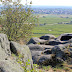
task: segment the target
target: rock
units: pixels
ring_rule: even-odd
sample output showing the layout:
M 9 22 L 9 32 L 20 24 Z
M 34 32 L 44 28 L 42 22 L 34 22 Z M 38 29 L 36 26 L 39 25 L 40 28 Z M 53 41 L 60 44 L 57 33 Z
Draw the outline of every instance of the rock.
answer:
M 70 47 L 72 47 L 72 43 L 70 43 Z
M 42 54 L 49 55 L 47 54 L 52 54 L 51 51 L 51 49 L 48 49 L 44 50 Z
M 48 49 L 46 50 L 50 49 L 50 50 L 55 46 L 49 45 L 38 45 L 41 46 L 44 50 Z
M 10 42 L 8 40 L 7 35 L 3 34 L 0 34 L 0 72 L 24 72 L 24 71 L 21 67 L 16 61 L 12 60 L 7 60 L 10 59 L 11 55 L 10 46 Z
M 70 43 L 72 43 L 72 38 L 67 41 Z
M 3 34 L 0 34 L 0 60 L 4 60 L 8 57 L 11 56 L 10 46 L 10 42 L 8 40 L 7 35 Z
M 69 51 L 71 55 L 71 59 L 72 57 L 72 48 L 69 48 Z
M 51 50 L 52 54 L 55 54 L 57 60 L 58 59 L 62 61 L 63 60 L 64 61 L 68 59 L 70 55 L 69 49 L 67 48 L 63 45 L 58 45 L 56 46 Z
M 48 65 L 49 63 L 50 61 L 51 63 L 52 57 L 51 53 L 50 55 L 44 55 L 36 56 L 36 55 L 32 57 L 34 58 L 32 58 L 34 63 L 42 65 Z
M 38 60 L 38 64 L 43 65 L 49 65 L 50 64 L 51 65 L 53 61 L 52 62 L 53 58 L 53 55 L 51 54 L 47 55 L 41 55 Z
M 65 34 L 61 34 L 56 40 L 63 41 L 67 41 L 72 38 L 72 33 L 63 33 Z
M 24 57 L 20 59 L 26 63 L 27 61 L 30 65 L 27 67 L 31 69 L 33 65 L 31 53 L 28 46 L 24 45 L 20 45 L 20 44 L 13 41 L 10 42 L 10 46 L 11 52 L 12 52 L 17 55 L 19 55 L 19 54 L 23 56 Z M 28 61 L 29 60 L 31 61 Z
M 44 49 L 44 48 L 37 44 L 32 44 L 28 45 L 29 49 L 33 51 L 43 51 Z
M 48 34 L 45 35 L 40 37 L 40 39 L 38 38 L 33 39 L 34 42 L 30 42 L 35 44 L 29 44 L 28 47 L 30 48 L 32 56 L 33 62 L 38 64 L 45 65 L 52 65 L 52 66 L 63 63 L 64 61 L 68 61 L 68 60 L 70 57 L 72 61 L 72 47 L 71 49 L 72 45 L 72 34 L 68 33 L 60 35 L 58 38 L 55 38 L 55 36 Z M 39 41 L 44 40 L 46 41 L 44 42 L 42 42 L 42 43 Z
M 31 51 L 33 62 L 34 63 L 38 63 L 38 60 L 41 55 L 42 55 L 42 51 Z
M 52 49 L 52 54 L 56 54 L 56 57 L 58 57 L 62 58 L 64 53 L 63 50 L 66 48 L 61 45 L 59 46 L 60 45 L 56 46 Z
M 4 49 L 6 54 L 9 55 L 11 55 L 10 46 L 10 42 L 9 42 L 6 34 L 0 34 L 0 44 L 2 48 L 3 49 Z
M 65 44 L 69 42 L 67 41 L 63 41 L 51 39 L 51 40 L 48 41 L 50 42 L 45 42 L 45 45 L 51 45 L 56 46 L 54 45 Z
M 33 62 L 38 64 L 45 65 L 52 65 L 52 66 L 63 63 L 63 62 L 68 60 L 70 56 L 71 59 L 72 57 L 72 48 L 71 50 L 72 45 L 72 41 L 71 37 L 72 39 L 72 34 L 68 33 L 69 34 L 63 34 L 61 35 L 57 38 L 55 38 L 55 36 L 48 34 L 45 35 L 40 37 L 40 39 L 39 38 L 35 38 L 33 41 L 35 42 L 30 42 L 35 44 L 29 44 L 28 47 L 30 48 L 32 56 Z M 39 40 L 45 40 L 45 42 L 42 42 L 42 44 Z
M 0 60 L 0 72 L 24 72 L 24 70 L 16 61 L 10 60 Z
M 48 40 L 57 38 L 55 36 L 50 34 L 46 34 L 46 35 L 40 37 L 40 39 Z
M 33 64 L 38 64 L 38 58 L 39 60 L 40 56 L 34 56 L 32 57 L 33 61 Z
M 54 40 L 50 40 L 48 44 L 49 45 L 57 45 L 61 44 L 61 42 Z M 47 46 L 47 43 L 46 44 Z
M 0 60 L 4 60 L 8 58 L 9 57 L 1 47 L 0 48 Z
M 27 45 L 32 43 L 33 44 L 42 44 L 46 42 L 48 40 L 43 40 L 36 37 L 32 37 L 34 38 L 31 38 L 29 42 L 28 41 Z
M 31 55 L 34 56 L 41 56 L 42 52 L 43 51 L 31 51 Z

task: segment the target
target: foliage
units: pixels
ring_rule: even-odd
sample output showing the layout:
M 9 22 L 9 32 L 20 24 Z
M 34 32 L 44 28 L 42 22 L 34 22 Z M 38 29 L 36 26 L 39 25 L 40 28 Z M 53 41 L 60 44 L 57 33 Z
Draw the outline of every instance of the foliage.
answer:
M 42 69 L 49 71 L 47 70 L 51 69 L 51 66 L 42 66 Z
M 37 64 L 33 64 L 33 68 L 32 69 L 28 69 L 28 66 L 32 65 L 29 63 L 30 61 L 28 58 L 27 62 L 25 62 L 22 60 L 24 57 L 24 55 L 19 54 L 17 58 L 17 62 L 21 65 L 24 70 L 24 72 L 39 72 L 35 69 L 39 67 L 38 66 Z
M 5 18 L 0 19 L 1 20 L 2 28 L 2 32 L 8 35 L 9 40 L 19 41 L 21 38 L 21 40 L 26 39 L 26 41 L 29 37 L 30 36 L 32 35 L 32 30 L 34 26 L 35 22 L 35 18 L 32 14 L 32 11 L 30 7 L 26 5 L 27 6 L 24 6 L 18 3 L 21 3 L 19 1 L 17 2 L 13 2 L 13 5 L 10 5 L 7 1 L 7 5 L 5 1 L 4 5 L 5 9 L 0 13 L 4 16 L 1 16 Z

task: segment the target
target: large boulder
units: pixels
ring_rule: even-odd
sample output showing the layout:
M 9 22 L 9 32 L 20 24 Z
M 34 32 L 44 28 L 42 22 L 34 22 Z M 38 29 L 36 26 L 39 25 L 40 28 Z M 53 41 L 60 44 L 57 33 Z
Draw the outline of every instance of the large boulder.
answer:
M 24 72 L 24 71 L 20 65 L 14 60 L 10 59 L 11 57 L 10 44 L 10 42 L 8 40 L 7 35 L 3 34 L 0 34 L 0 72 Z
M 52 54 L 55 54 L 57 60 L 58 58 L 60 61 L 64 61 L 68 59 L 71 55 L 71 54 L 69 50 L 71 49 L 67 48 L 69 46 L 65 45 L 58 45 L 56 46 L 51 50 Z
M 72 33 L 63 33 L 65 34 L 61 34 L 56 40 L 63 41 L 67 41 L 72 38 Z
M 33 63 L 31 53 L 28 46 L 24 45 L 20 45 L 20 44 L 13 41 L 12 42 L 11 40 L 10 45 L 11 52 L 17 55 L 19 55 L 19 54 L 23 56 L 24 57 L 20 59 L 26 63 L 27 61 L 30 65 L 27 66 L 29 67 L 27 68 L 32 69 L 33 65 Z M 29 60 L 29 61 L 28 62 L 28 60 Z
M 42 51 L 31 51 L 32 59 L 33 59 L 33 63 L 38 63 L 38 60 L 41 55 L 42 55 Z
M 16 61 L 12 60 L 0 60 L 0 72 L 24 72 L 24 70 Z
M 46 65 L 49 64 L 49 63 L 46 64 L 46 62 L 48 62 L 53 59 L 51 57 L 52 55 L 48 55 L 48 54 L 51 54 L 51 50 L 53 48 L 53 46 L 49 46 L 49 45 L 38 45 L 38 44 L 31 44 L 27 46 L 30 48 L 31 51 L 31 55 L 32 55 L 33 63 L 37 63 L 37 64 L 46 64 Z M 43 60 L 45 60 L 43 61 Z M 41 60 L 42 59 L 42 60 Z M 45 63 L 44 63 L 45 62 Z
M 10 42 L 9 42 L 6 34 L 0 34 L 0 60 L 3 60 L 10 56 L 11 56 L 10 46 Z
M 31 38 L 29 42 L 26 44 L 44 44 L 47 40 L 40 39 L 36 37 L 32 37 L 34 38 Z
M 51 34 L 47 34 L 45 35 L 40 37 L 40 39 L 48 40 L 57 38 L 53 35 Z
M 37 44 L 29 44 L 28 46 L 30 50 L 35 51 L 43 51 L 45 49 L 43 47 Z
M 52 65 L 53 66 L 55 62 L 54 57 L 56 56 L 52 54 L 47 54 L 49 55 L 43 55 L 39 56 L 39 58 L 37 62 L 38 64 L 43 65 L 47 65 L 45 66 L 49 65 Z
M 52 59 L 53 61 L 52 56 L 51 54 L 48 55 L 47 53 L 47 55 L 42 52 L 42 51 L 33 51 L 31 52 L 32 54 L 33 63 L 39 64 L 43 65 L 41 64 L 45 65 L 48 65 L 50 61 L 51 63 Z
M 49 45 L 55 45 L 53 46 L 58 45 L 62 43 L 59 41 L 54 40 L 50 40 L 49 43 L 45 43 Z
M 71 59 L 72 61 L 72 34 L 68 33 L 67 33 L 60 35 L 57 39 L 54 35 L 48 34 L 45 35 L 40 37 L 41 38 L 36 38 L 36 37 L 31 39 L 28 43 L 28 46 L 31 52 L 32 57 L 33 61 L 33 63 L 35 63 L 43 65 L 49 65 L 49 64 L 53 66 L 59 64 L 63 63 L 64 61 L 68 61 L 68 59 Z M 31 43 L 33 44 L 30 44 Z
M 47 49 L 43 51 L 42 54 L 49 55 L 47 54 L 52 54 L 51 49 Z
M 42 47 L 45 51 L 47 49 L 51 49 L 55 46 L 51 45 L 42 45 L 44 44 L 38 46 Z

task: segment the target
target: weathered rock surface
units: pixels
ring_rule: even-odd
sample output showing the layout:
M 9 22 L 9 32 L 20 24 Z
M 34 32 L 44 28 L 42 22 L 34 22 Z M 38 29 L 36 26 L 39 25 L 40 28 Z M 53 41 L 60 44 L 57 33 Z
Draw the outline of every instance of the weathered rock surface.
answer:
M 40 64 L 43 65 L 41 64 L 47 65 L 51 64 L 49 65 L 55 65 L 59 63 L 61 63 L 68 60 L 68 59 L 72 58 L 72 47 L 71 49 L 72 45 L 72 34 L 70 33 L 66 34 L 68 33 L 64 34 L 62 34 L 57 38 L 56 39 L 54 35 L 47 34 L 38 38 L 38 39 L 45 40 L 47 41 L 43 42 L 43 44 L 39 43 L 40 44 L 36 43 L 38 44 L 34 43 L 36 44 L 29 44 L 28 47 L 30 48 L 32 56 L 33 62 L 34 63 Z
M 33 59 L 33 63 L 38 63 L 38 60 L 42 53 L 42 51 L 31 51 L 32 59 Z
M 23 68 L 15 61 L 13 60 L 0 60 L 0 72 L 24 72 Z
M 4 60 L 5 59 L 9 56 L 11 56 L 10 46 L 10 42 L 8 40 L 7 35 L 3 34 L 0 34 L 0 60 Z
M 42 44 L 46 42 L 48 40 L 44 40 L 36 37 L 32 37 L 34 38 L 31 38 L 29 42 L 26 44 L 36 44 L 41 43 Z
M 40 39 L 48 40 L 57 38 L 55 36 L 50 34 L 46 34 L 46 35 L 40 37 Z
M 65 34 L 61 34 L 56 40 L 63 41 L 67 41 L 72 38 L 72 33 L 63 33 Z
M 42 47 L 45 51 L 47 49 L 51 49 L 55 46 L 49 45 L 44 45 L 42 44 L 38 46 Z
M 30 50 L 35 51 L 43 51 L 44 49 L 44 48 L 37 44 L 29 44 L 28 46 Z
M 49 45 L 58 45 L 62 43 L 59 41 L 54 40 L 50 40 L 48 44 Z
M 22 58 L 22 61 L 26 62 L 24 63 L 28 62 L 30 65 L 27 67 L 31 69 L 33 65 L 33 63 L 31 53 L 28 46 L 24 45 L 20 45 L 20 44 L 13 41 L 10 42 L 10 46 L 11 52 L 12 52 L 17 55 L 20 54 L 25 58 Z M 30 61 L 29 63 L 28 61 L 29 59 Z
M 11 53 L 13 53 L 17 55 L 19 54 L 21 54 L 23 57 L 21 58 L 22 61 L 22 58 L 24 63 L 26 63 L 28 61 L 29 58 L 30 62 L 28 62 L 30 65 L 26 66 L 27 67 L 27 69 L 31 69 L 32 68 L 33 62 L 32 61 L 31 53 L 29 49 L 28 46 L 25 45 L 21 45 L 17 43 L 12 41 L 10 42 L 8 41 L 7 35 L 4 34 L 0 34 L 0 72 L 24 72 L 24 69 L 22 68 L 21 64 L 20 64 L 17 62 L 17 59 L 15 57 L 12 57 Z M 24 65 L 22 64 L 23 66 L 25 66 L 25 64 Z M 11 43 L 11 44 L 10 44 Z

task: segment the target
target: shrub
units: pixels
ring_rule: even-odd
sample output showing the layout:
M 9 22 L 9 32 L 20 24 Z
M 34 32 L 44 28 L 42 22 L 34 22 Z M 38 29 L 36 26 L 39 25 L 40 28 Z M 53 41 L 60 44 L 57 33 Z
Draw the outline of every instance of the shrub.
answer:
M 35 22 L 35 18 L 32 14 L 32 11 L 30 7 L 26 5 L 27 6 L 24 6 L 20 4 L 20 0 L 17 1 L 19 2 L 13 2 L 11 1 L 13 4 L 14 5 L 10 5 L 9 2 L 10 0 L 5 0 L 7 1 L 3 2 L 4 6 L 4 8 L 1 13 L 1 15 L 4 15 L 1 17 L 5 17 L 2 19 L 0 19 L 1 20 L 2 28 L 2 33 L 8 34 L 6 35 L 8 36 L 9 40 L 12 40 L 17 41 L 25 39 L 26 42 L 32 34 L 32 30 L 34 27 Z

